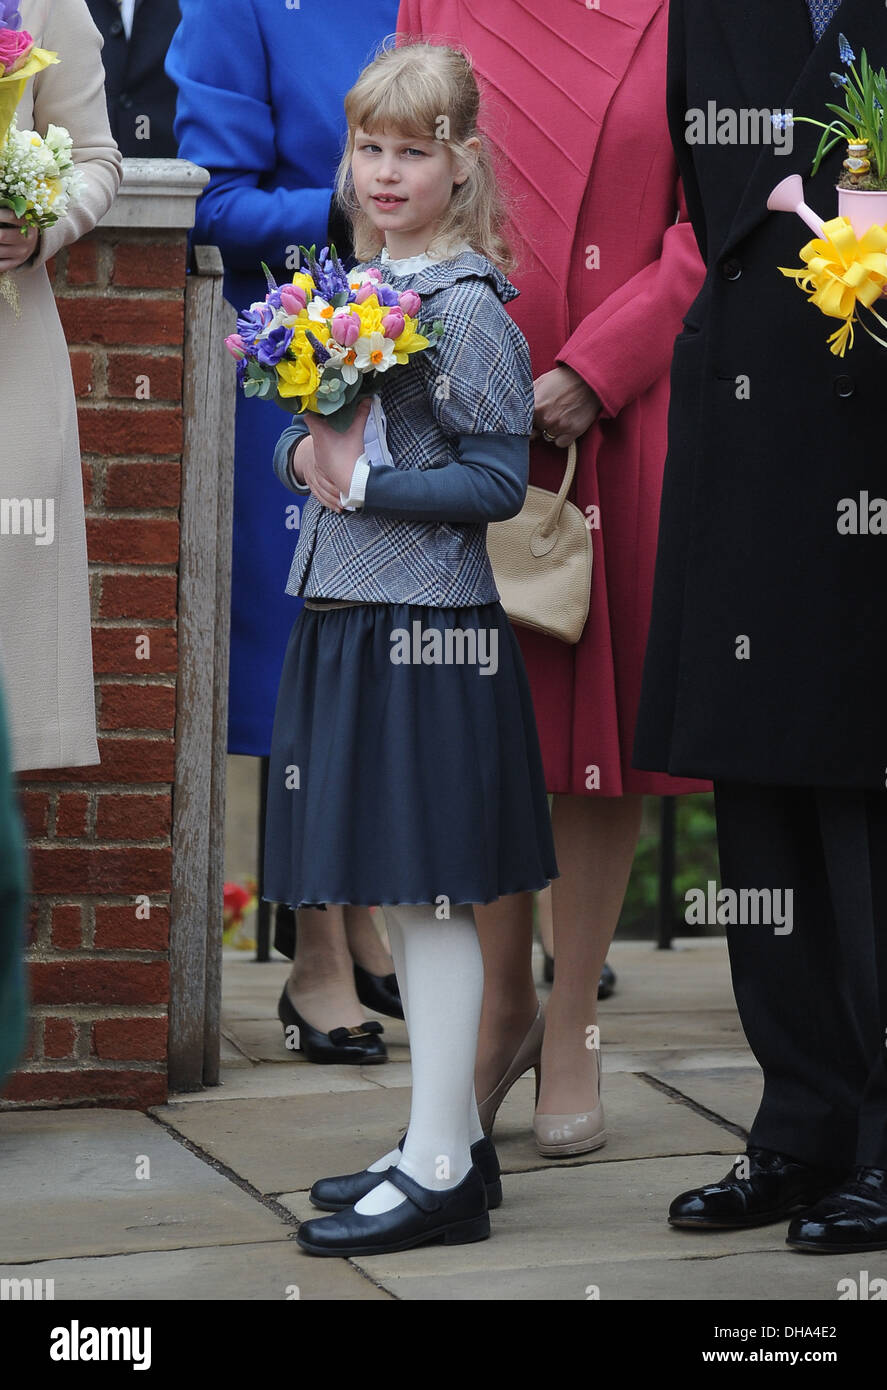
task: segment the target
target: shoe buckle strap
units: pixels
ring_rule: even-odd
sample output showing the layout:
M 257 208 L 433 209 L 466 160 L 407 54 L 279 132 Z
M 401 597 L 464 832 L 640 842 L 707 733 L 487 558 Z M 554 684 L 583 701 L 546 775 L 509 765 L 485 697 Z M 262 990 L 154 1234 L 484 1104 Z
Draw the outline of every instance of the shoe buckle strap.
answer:
M 386 1180 L 401 1191 L 425 1213 L 429 1213 L 439 1210 L 443 1204 L 442 1197 L 438 1194 L 423 1187 L 398 1167 L 393 1165 L 383 1176 Z
M 375 1020 L 370 1020 L 360 1026 L 355 1026 L 335 1028 L 327 1034 L 334 1045 L 340 1046 L 352 1040 L 365 1038 L 383 1032 L 382 1025 Z

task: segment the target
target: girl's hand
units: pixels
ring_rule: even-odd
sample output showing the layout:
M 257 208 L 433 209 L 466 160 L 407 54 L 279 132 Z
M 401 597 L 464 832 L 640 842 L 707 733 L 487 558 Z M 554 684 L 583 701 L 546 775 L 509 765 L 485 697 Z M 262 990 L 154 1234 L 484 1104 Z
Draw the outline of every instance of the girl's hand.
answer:
M 370 399 L 366 398 L 358 404 L 353 422 L 345 432 L 338 432 L 323 417 L 316 414 L 305 414 L 313 445 L 313 457 L 305 469 L 305 480 L 320 501 L 334 510 L 342 511 L 338 493 L 348 496 L 355 463 L 364 450 L 364 430 L 371 407 Z M 313 477 L 308 476 L 309 467 L 313 473 Z
M 594 423 L 602 407 L 600 399 L 577 372 L 563 364 L 558 364 L 554 369 L 543 374 L 534 381 L 535 408 L 534 429 L 530 437 L 535 439 L 540 431 L 546 431 L 553 436 L 555 445 L 564 448 L 581 435 Z
M 37 228 L 29 227 L 25 236 L 18 229 L 24 226 L 24 220 L 15 216 L 10 208 L 0 208 L 0 273 L 17 269 L 34 253 L 40 233 Z

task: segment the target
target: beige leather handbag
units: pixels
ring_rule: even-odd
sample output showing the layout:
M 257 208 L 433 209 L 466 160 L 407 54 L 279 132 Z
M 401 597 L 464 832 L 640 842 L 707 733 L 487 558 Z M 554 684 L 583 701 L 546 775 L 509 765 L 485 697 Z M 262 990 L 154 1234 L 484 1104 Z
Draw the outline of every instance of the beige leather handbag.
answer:
M 503 608 L 511 621 L 573 644 L 579 640 L 588 616 L 593 556 L 592 533 L 581 510 L 566 499 L 575 474 L 577 451 L 575 440 L 569 445 L 566 472 L 558 494 L 530 485 L 522 511 L 515 517 L 487 525 L 487 547 Z

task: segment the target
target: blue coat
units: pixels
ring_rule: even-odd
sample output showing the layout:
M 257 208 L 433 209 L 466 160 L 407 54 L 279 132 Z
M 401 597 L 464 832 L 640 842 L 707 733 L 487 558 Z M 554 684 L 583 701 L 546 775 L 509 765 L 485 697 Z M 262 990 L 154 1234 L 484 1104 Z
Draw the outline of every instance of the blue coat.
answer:
M 181 156 L 209 169 L 213 176 L 197 206 L 193 241 L 220 247 L 226 268 L 225 297 L 239 310 L 265 295 L 262 260 L 285 277 L 289 248 L 326 243 L 333 177 L 346 138 L 343 97 L 382 38 L 396 28 L 397 0 L 288 7 L 284 0 L 239 0 L 239 4 L 220 6 L 219 0 L 181 0 L 182 21 L 169 48 L 165 69 L 179 87 L 175 131 Z M 273 473 L 271 462 L 286 416 L 270 404 L 238 396 L 236 416 L 231 647 L 228 748 L 231 753 L 265 755 L 269 752 L 275 701 L 287 638 L 302 604 L 285 593 L 299 512 Z M 236 389 L 232 359 L 231 390 Z

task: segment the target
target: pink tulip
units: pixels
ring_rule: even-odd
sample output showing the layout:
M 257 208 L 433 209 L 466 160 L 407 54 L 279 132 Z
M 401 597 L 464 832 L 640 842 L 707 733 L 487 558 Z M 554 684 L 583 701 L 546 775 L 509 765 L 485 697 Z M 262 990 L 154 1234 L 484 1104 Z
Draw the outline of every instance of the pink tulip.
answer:
M 288 315 L 295 315 L 305 309 L 307 302 L 307 297 L 304 289 L 296 285 L 288 284 L 281 287 L 280 292 L 280 298 L 281 306 Z
M 390 339 L 395 339 L 399 337 L 404 330 L 405 324 L 403 312 L 398 308 L 394 308 L 382 318 L 382 325 L 383 335 Z
M 360 335 L 360 320 L 358 315 L 347 311 L 334 313 L 331 323 L 331 335 L 336 342 L 342 346 L 351 347 Z
M 382 275 L 380 270 L 376 267 L 371 267 L 365 272 L 367 277 L 378 282 L 382 282 Z
M 238 360 L 244 359 L 247 355 L 246 346 L 240 334 L 234 333 L 225 338 L 225 345 L 229 352 Z
M 31 35 L 26 30 L 15 31 L 5 28 L 0 31 L 0 75 L 11 75 L 24 65 L 34 45 L 34 41 Z
M 399 296 L 399 305 L 404 314 L 414 317 L 418 312 L 421 306 L 421 299 L 417 292 L 410 290 L 402 292 Z

